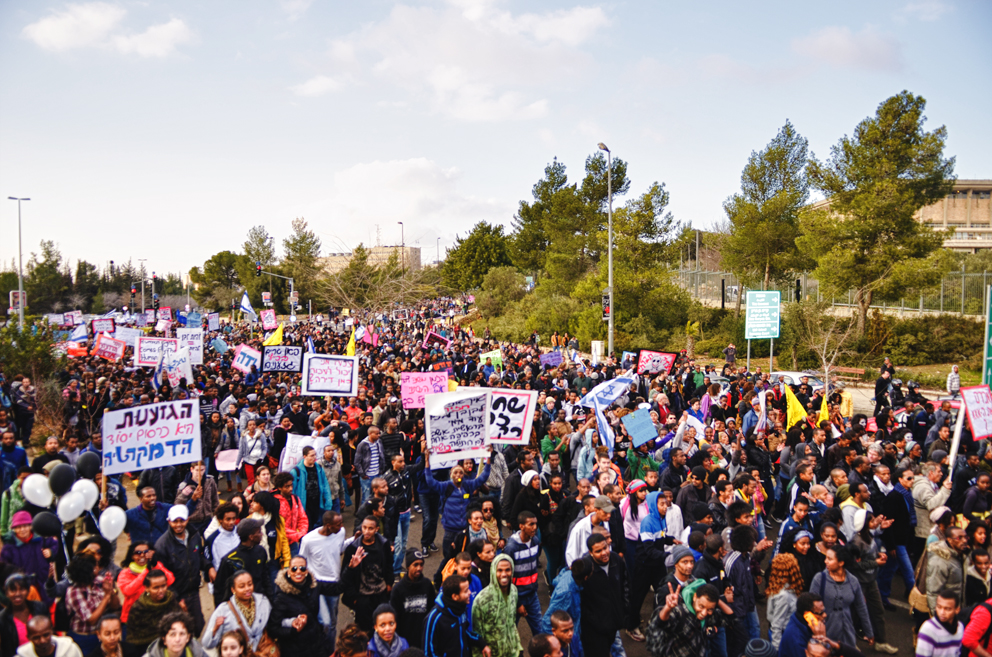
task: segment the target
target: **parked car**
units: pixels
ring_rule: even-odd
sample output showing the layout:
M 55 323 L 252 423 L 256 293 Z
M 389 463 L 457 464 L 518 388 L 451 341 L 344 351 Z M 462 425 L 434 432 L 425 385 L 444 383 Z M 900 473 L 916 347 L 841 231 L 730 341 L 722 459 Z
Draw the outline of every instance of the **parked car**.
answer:
M 792 371 L 782 371 L 780 372 L 774 372 L 769 375 L 769 380 L 774 384 L 783 381 L 791 386 L 797 386 L 801 384 L 803 376 L 808 378 L 808 382 L 813 392 L 824 389 L 824 382 L 816 376 L 802 372 Z

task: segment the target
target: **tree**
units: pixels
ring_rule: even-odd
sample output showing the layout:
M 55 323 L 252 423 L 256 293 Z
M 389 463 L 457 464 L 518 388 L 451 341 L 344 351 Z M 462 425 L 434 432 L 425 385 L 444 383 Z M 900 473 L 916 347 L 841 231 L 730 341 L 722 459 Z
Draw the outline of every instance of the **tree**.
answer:
M 98 272 L 96 266 L 84 260 L 78 260 L 77 264 L 75 277 L 73 287 L 74 294 L 79 295 L 82 299 L 81 307 L 87 307 L 100 288 L 101 282 L 101 277 Z
M 389 259 L 380 267 L 376 267 L 369 262 L 369 251 L 360 243 L 355 249 L 347 266 L 340 271 L 318 281 L 318 298 L 330 306 L 374 313 L 388 312 L 399 305 L 410 305 L 422 299 L 436 295 L 436 287 L 428 283 L 428 279 L 436 276 L 432 269 L 412 271 L 401 266 L 397 252 L 391 253 Z
M 53 310 L 57 307 L 64 307 L 65 298 L 71 288 L 71 278 L 64 266 L 61 253 L 54 241 L 44 240 L 41 243 L 41 255 L 32 253 L 27 265 L 27 274 L 25 282 L 25 289 L 30 307 L 34 312 L 45 312 Z
M 190 281 L 198 286 L 192 292 L 192 297 L 206 309 L 223 309 L 229 307 L 232 300 L 240 296 L 241 285 L 237 270 L 237 266 L 240 256 L 230 251 L 223 251 L 214 255 L 204 263 L 202 270 L 198 267 L 194 267 L 189 271 Z M 166 305 L 160 298 L 160 303 Z
M 485 317 L 494 317 L 502 314 L 509 304 L 523 299 L 527 292 L 525 278 L 511 265 L 491 268 L 486 274 L 482 283 L 482 290 L 477 299 L 478 306 Z
M 942 236 L 925 224 L 913 217 L 920 208 L 943 199 L 953 189 L 954 158 L 943 157 L 947 129 L 942 126 L 930 132 L 923 131 L 925 99 L 905 91 L 882 102 L 874 116 L 865 119 L 856 127 L 853 139 L 845 136 L 831 150 L 831 158 L 824 163 L 813 157 L 808 167 L 809 182 L 827 196 L 828 206 L 806 213 L 797 245 L 816 260 L 815 276 L 827 294 L 843 294 L 852 289 L 858 309 L 857 330 L 859 335 L 864 331 L 871 302 L 896 298 L 904 287 L 922 287 L 936 283 L 945 272 L 949 256 L 941 252 Z
M 299 291 L 302 298 L 313 297 L 316 291 L 315 285 L 320 273 L 318 260 L 321 248 L 321 241 L 314 232 L 309 229 L 306 220 L 302 218 L 297 218 L 292 221 L 292 234 L 283 241 L 284 256 L 283 263 L 286 274 L 294 279 L 295 289 Z
M 479 221 L 465 239 L 457 235 L 454 246 L 447 250 L 446 257 L 442 267 L 442 280 L 450 289 L 462 291 L 478 288 L 491 268 L 512 265 L 509 253 L 509 241 L 502 226 L 492 225 L 484 221 Z
M 753 151 L 741 175 L 741 192 L 733 196 L 724 203 L 724 209 L 729 219 L 729 232 L 722 241 L 721 250 L 723 266 L 736 274 L 743 283 L 755 284 L 760 280 L 764 289 L 768 289 L 772 282 L 797 269 L 801 259 L 795 241 L 799 234 L 799 215 L 809 196 L 809 186 L 805 173 L 807 162 L 807 140 L 797 133 L 788 120 L 772 141 L 759 153 Z M 740 312 L 739 301 L 736 313 Z
M 259 262 L 266 272 L 283 273 L 277 270 L 274 238 L 270 236 L 264 226 L 255 226 L 248 231 L 247 238 L 242 247 L 244 254 L 238 258 L 237 269 L 240 281 L 252 299 L 259 299 L 263 290 L 272 293 L 273 304 L 278 306 L 287 295 L 283 293 L 288 283 L 283 280 L 264 274 L 260 277 L 256 275 L 256 267 Z
M 830 383 L 830 376 L 841 357 L 851 352 L 848 346 L 855 332 L 856 322 L 852 318 L 833 313 L 829 302 L 804 301 L 799 303 L 788 303 L 784 305 L 783 319 L 792 340 L 793 361 L 796 360 L 797 347 L 812 352 L 816 356 L 818 367 L 823 373 L 825 382 Z

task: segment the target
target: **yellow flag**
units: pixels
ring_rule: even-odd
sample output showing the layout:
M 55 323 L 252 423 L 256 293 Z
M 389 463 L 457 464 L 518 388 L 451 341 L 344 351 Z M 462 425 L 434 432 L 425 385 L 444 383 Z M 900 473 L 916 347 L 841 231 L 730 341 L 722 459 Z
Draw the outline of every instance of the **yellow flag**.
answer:
M 283 340 L 283 323 L 280 323 L 277 329 L 263 342 L 263 346 L 277 346 L 282 344 Z
M 449 380 L 448 383 L 448 390 L 449 392 L 453 392 L 457 391 L 459 386 L 457 382 L 453 380 Z
M 352 329 L 351 334 L 346 350 L 346 356 L 355 356 L 356 348 L 355 329 L 353 325 Z
M 787 429 L 791 429 L 794 425 L 806 417 L 806 411 L 793 392 L 789 385 L 783 384 L 787 400 Z
M 828 392 L 829 388 L 825 386 L 824 391 L 824 396 L 821 402 L 821 407 L 818 419 L 818 422 L 829 421 L 828 399 Z

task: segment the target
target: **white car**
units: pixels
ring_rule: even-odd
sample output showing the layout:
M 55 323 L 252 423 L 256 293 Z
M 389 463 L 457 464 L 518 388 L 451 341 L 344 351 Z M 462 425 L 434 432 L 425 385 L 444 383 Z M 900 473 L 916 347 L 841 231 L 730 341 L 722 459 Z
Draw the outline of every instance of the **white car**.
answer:
M 769 379 L 773 384 L 777 383 L 781 380 L 791 386 L 798 386 L 802 383 L 801 378 L 808 377 L 808 382 L 813 392 L 824 389 L 824 382 L 816 376 L 802 372 L 790 371 L 783 372 L 774 372 L 769 375 Z

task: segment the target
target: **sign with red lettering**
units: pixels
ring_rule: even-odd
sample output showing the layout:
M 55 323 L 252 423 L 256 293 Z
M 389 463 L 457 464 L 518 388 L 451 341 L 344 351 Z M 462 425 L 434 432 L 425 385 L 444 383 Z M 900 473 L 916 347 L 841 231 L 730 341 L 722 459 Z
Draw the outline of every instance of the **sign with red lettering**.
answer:
M 168 338 L 146 337 L 137 337 L 134 358 L 136 366 L 141 366 L 154 367 L 158 364 L 162 350 L 165 349 L 171 352 L 175 353 L 179 348 L 178 340 Z
M 275 309 L 266 309 L 259 312 L 259 314 L 263 329 L 268 330 L 272 330 L 277 329 L 278 325 Z
M 159 307 L 157 314 L 157 318 L 160 320 L 171 321 L 172 319 L 172 311 L 171 307 Z
M 431 449 L 430 460 L 430 467 L 435 470 L 456 460 L 489 456 L 488 444 L 489 416 L 488 410 L 489 392 L 470 388 L 463 390 L 430 395 L 425 398 L 426 429 L 428 445 Z
M 357 394 L 358 386 L 358 357 L 325 354 L 307 353 L 304 357 L 302 387 L 302 395 L 324 396 L 328 395 L 339 396 L 351 396 Z
M 94 347 L 93 354 L 110 361 L 116 361 L 123 358 L 127 344 L 125 341 L 111 338 L 101 333 L 98 336 Z
M 643 349 L 639 352 L 637 364 L 637 374 L 652 374 L 669 373 L 676 360 L 676 354 L 671 353 L 652 351 Z
M 424 400 L 426 395 L 448 392 L 448 377 L 446 372 L 402 372 L 401 377 L 401 395 L 402 407 L 405 409 L 424 408 Z
M 961 388 L 960 392 L 964 401 L 974 440 L 979 440 L 992 435 L 992 394 L 988 385 Z
M 302 372 L 304 348 L 300 346 L 281 345 L 277 346 L 262 346 L 261 372 L 290 372 L 297 373 Z

